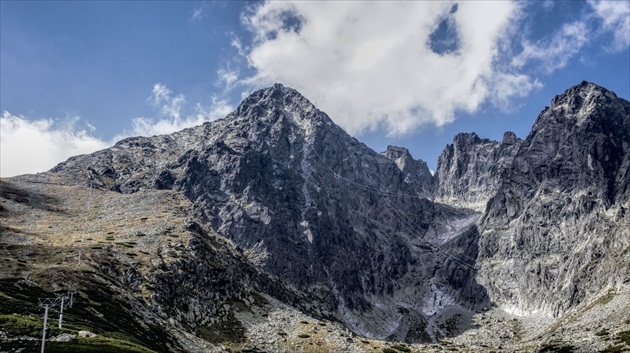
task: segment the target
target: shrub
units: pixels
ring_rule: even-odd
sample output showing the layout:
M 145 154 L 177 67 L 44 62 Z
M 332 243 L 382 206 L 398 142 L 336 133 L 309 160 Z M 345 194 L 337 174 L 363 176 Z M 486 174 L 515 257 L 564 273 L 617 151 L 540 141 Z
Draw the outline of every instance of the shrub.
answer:
M 594 335 L 601 336 L 605 336 L 609 335 L 609 333 L 608 329 L 603 329 L 599 331 Z
M 401 352 L 409 352 L 412 350 L 408 348 L 401 345 L 393 345 L 392 348 Z

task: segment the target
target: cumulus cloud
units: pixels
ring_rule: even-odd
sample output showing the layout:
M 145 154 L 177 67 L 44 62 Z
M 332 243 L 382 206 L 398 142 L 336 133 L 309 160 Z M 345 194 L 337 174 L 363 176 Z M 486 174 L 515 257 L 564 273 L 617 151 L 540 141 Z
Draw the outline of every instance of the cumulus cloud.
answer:
M 0 176 L 7 177 L 21 174 L 41 172 L 50 169 L 63 160 L 75 155 L 90 153 L 108 147 L 109 143 L 91 135 L 90 128 L 86 129 L 78 126 L 79 119 L 75 118 L 58 121 L 51 119 L 29 120 L 22 116 L 15 116 L 4 110 L 0 119 Z
M 456 111 L 474 112 L 498 86 L 518 85 L 502 91 L 501 102 L 510 99 L 509 95 L 521 96 L 537 86 L 528 76 L 499 71 L 494 63 L 500 51 L 499 45 L 511 22 L 520 15 L 516 3 L 506 2 L 267 2 L 253 8 L 243 15 L 243 21 L 256 38 L 246 54 L 250 66 L 256 70 L 256 74 L 242 81 L 251 85 L 267 85 L 273 82 L 281 82 L 298 89 L 334 118 L 341 125 L 352 133 L 359 133 L 365 130 L 383 128 L 394 134 L 407 132 L 427 123 L 442 125 L 453 121 Z
M 256 88 L 278 82 L 294 87 L 304 94 L 349 132 L 356 134 L 369 130 L 383 129 L 393 134 L 407 133 L 427 123 L 439 126 L 453 122 L 458 111 L 474 113 L 486 101 L 503 110 L 511 110 L 515 102 L 543 86 L 540 77 L 564 68 L 588 46 L 601 45 L 595 38 L 603 34 L 612 34 L 613 40 L 610 50 L 621 51 L 630 47 L 630 1 L 588 0 L 585 10 L 544 37 L 532 40 L 526 26 L 538 7 L 546 12 L 560 11 L 552 1 L 525 3 L 515 1 L 367 2 L 264 2 L 250 7 L 242 14 L 242 21 L 254 38 L 248 46 L 235 38 L 233 45 L 255 73 L 244 77 L 236 71 L 223 70 L 219 72 L 220 79 L 229 89 L 240 86 Z
M 614 39 L 611 48 L 614 51 L 621 51 L 627 49 L 630 45 L 630 1 L 588 0 L 588 2 L 594 11 L 596 17 L 602 21 L 602 30 L 608 32 L 612 33 Z

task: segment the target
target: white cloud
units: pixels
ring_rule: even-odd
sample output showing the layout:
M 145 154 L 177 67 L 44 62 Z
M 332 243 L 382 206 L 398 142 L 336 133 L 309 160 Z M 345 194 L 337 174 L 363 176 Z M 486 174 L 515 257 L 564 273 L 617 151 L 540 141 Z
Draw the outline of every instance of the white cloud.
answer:
M 504 111 L 513 111 L 514 109 L 512 102 L 515 97 L 521 98 L 525 97 L 533 90 L 544 87 L 538 79 L 532 80 L 532 78 L 523 74 L 508 74 L 498 73 L 493 77 L 493 81 L 491 85 L 492 89 L 490 97 L 491 100 L 494 105 Z
M 239 72 L 236 70 L 232 70 L 228 68 L 221 68 L 217 71 L 218 79 L 218 83 L 224 85 L 227 90 L 231 90 L 235 85 L 238 81 L 239 76 Z
M 193 20 L 198 20 L 202 19 L 203 13 L 203 7 L 200 6 L 200 7 L 194 9 L 192 17 Z
M 525 65 L 533 61 L 538 63 L 540 68 L 548 74 L 565 67 L 571 58 L 578 54 L 584 45 L 588 42 L 589 32 L 587 25 L 582 20 L 564 24 L 559 31 L 551 36 L 535 43 L 524 41 L 522 52 L 513 58 L 512 63 L 515 67 L 521 68 Z
M 0 119 L 0 176 L 6 177 L 29 173 L 33 173 L 45 171 L 53 167 L 58 163 L 74 155 L 90 153 L 108 147 L 109 143 L 90 135 L 88 131 L 77 126 L 79 119 L 74 118 L 56 122 L 52 119 L 30 120 L 22 116 L 15 116 L 4 110 Z
M 519 85 L 502 91 L 501 102 L 507 101 L 510 93 L 520 97 L 537 86 L 527 76 L 498 71 L 495 63 L 500 51 L 499 44 L 511 23 L 521 14 L 515 2 L 459 2 L 454 9 L 454 2 L 266 2 L 243 15 L 244 24 L 254 33 L 254 43 L 245 50 L 249 65 L 256 70 L 256 74 L 242 81 L 252 86 L 268 85 L 273 82 L 281 82 L 297 89 L 312 100 L 351 133 L 359 133 L 367 129 L 384 128 L 393 134 L 407 132 L 427 123 L 442 125 L 453 121 L 456 111 L 474 112 L 498 86 Z M 444 20 L 453 27 L 443 33 L 457 34 L 457 40 L 442 40 L 447 44 L 458 43 L 458 48 L 440 53 L 430 41 L 431 35 Z
M 588 0 L 589 5 L 593 8 L 595 14 L 602 22 L 602 30 L 607 31 L 612 33 L 614 39 L 612 49 L 614 51 L 621 51 L 627 49 L 630 45 L 630 1 Z
M 152 118 L 140 117 L 132 119 L 132 125 L 131 130 L 126 130 L 114 138 L 114 142 L 129 136 L 150 136 L 166 134 L 181 130 L 224 117 L 232 111 L 233 107 L 226 101 L 215 96 L 211 98 L 211 104 L 207 106 L 197 102 L 189 113 L 185 113 L 187 106 L 185 96 L 181 94 L 176 95 L 168 88 L 164 85 L 159 83 L 154 85 L 149 101 L 157 108 L 159 113 L 157 118 Z
M 180 119 L 182 109 L 186 101 L 184 96 L 180 94 L 181 95 L 174 96 L 173 92 L 165 86 L 159 83 L 155 84 L 153 89 L 152 94 L 149 98 L 154 105 L 159 108 L 162 115 L 168 116 L 172 118 L 176 121 Z
M 92 135 L 95 128 L 87 122 L 84 129 L 79 126 L 80 118 L 31 120 L 23 116 L 16 116 L 4 111 L 0 119 L 0 176 L 6 177 L 29 173 L 43 172 L 72 156 L 90 153 L 109 147 L 122 138 L 133 136 L 150 136 L 170 133 L 224 117 L 232 111 L 233 107 L 224 100 L 212 96 L 209 106 L 198 103 L 188 111 L 184 95 L 176 95 L 164 85 L 156 84 L 149 99 L 159 112 L 156 119 L 141 117 L 132 119 L 130 129 L 124 131 L 109 141 L 105 141 Z
M 204 19 L 207 15 L 207 14 L 210 9 L 210 4 L 207 2 L 203 2 L 203 3 L 194 9 L 191 18 L 191 20 L 198 21 Z

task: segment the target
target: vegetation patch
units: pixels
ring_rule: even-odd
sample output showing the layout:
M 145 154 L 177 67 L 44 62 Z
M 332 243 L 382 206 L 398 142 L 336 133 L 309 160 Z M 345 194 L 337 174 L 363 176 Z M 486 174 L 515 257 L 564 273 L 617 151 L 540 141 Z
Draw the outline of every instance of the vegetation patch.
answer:
M 629 331 L 625 331 L 619 332 L 616 336 L 616 340 L 629 346 L 630 346 L 630 329 Z
M 390 348 L 392 348 L 398 351 L 403 352 L 411 352 L 411 349 L 408 348 L 404 346 L 400 345 L 395 345 Z
M 575 349 L 575 347 L 570 345 L 564 346 L 559 345 L 555 344 L 548 344 L 543 346 L 539 352 L 539 353 L 543 353 L 547 352 L 552 353 L 574 353 Z
M 608 329 L 603 329 L 594 334 L 596 335 L 599 336 L 608 336 L 609 334 L 609 333 Z
M 239 321 L 231 315 L 226 321 L 214 324 L 210 326 L 203 326 L 198 328 L 197 336 L 211 343 L 242 343 L 246 342 L 245 329 Z
M 81 277 L 82 288 L 75 297 L 75 302 L 72 308 L 64 309 L 63 327 L 60 331 L 57 326 L 58 312 L 54 309 L 49 311 L 49 324 L 47 337 L 53 337 L 63 333 L 75 334 L 81 329 L 99 334 L 98 338 L 87 338 L 77 337 L 74 342 L 46 342 L 46 352 L 147 352 L 162 351 L 172 343 L 167 340 L 165 333 L 152 325 L 144 326 L 139 323 L 140 318 L 134 319 L 130 304 L 116 299 L 115 293 L 105 284 L 86 277 L 87 273 L 78 272 L 75 276 Z M 49 292 L 29 282 L 14 278 L 0 280 L 0 330 L 7 332 L 9 337 L 25 336 L 37 339 L 27 342 L 23 345 L 17 341 L 6 343 L 0 343 L 0 351 L 22 348 L 26 351 L 39 351 L 39 344 L 35 350 L 30 346 L 41 338 L 44 309 L 38 306 L 38 298 L 55 298 L 58 294 Z
M 622 344 L 620 345 L 616 345 L 605 349 L 600 351 L 600 353 L 617 353 L 626 352 L 630 351 L 630 349 L 624 347 L 626 346 Z
M 93 338 L 77 337 L 75 342 L 47 342 L 45 347 L 47 353 L 81 353 L 114 352 L 137 353 L 151 353 L 155 351 L 128 341 L 99 336 L 100 337 Z

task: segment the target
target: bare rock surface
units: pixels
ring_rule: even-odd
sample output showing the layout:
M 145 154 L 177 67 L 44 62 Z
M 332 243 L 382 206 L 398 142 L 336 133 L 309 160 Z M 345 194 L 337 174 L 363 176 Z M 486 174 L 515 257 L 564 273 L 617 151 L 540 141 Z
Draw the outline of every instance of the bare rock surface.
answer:
M 437 186 L 435 193 L 435 200 L 446 204 L 473 209 L 480 212 L 484 211 L 488 200 L 494 195 L 500 186 L 502 173 L 511 166 L 512 161 L 522 142 L 513 132 L 506 132 L 501 142 L 492 141 L 488 139 L 482 139 L 474 133 L 461 133 L 455 136 L 452 144 L 447 145 L 438 160 L 438 166 L 435 177 Z
M 432 179 L 425 163 L 413 160 L 406 150 L 392 148 L 384 156 L 376 153 L 346 133 L 295 90 L 278 85 L 252 93 L 233 113 L 223 119 L 169 135 L 123 140 L 112 148 L 91 155 L 74 157 L 51 170 L 56 177 L 125 193 L 136 193 L 146 189 L 170 189 L 182 193 L 193 203 L 195 216 L 232 241 L 262 270 L 306 293 L 309 298 L 308 308 L 317 314 L 336 317 L 357 333 L 373 338 L 426 341 L 445 334 L 427 326 L 429 316 L 450 305 L 461 305 L 469 308 L 484 304 L 484 291 L 478 291 L 472 273 L 476 253 L 454 246 L 461 243 L 453 241 L 448 249 L 443 247 L 444 241 L 454 239 L 467 230 L 472 212 L 434 203 L 427 199 L 432 189 Z M 458 255 L 465 252 L 467 257 L 459 260 Z
M 350 136 L 296 91 L 278 84 L 253 93 L 228 117 L 168 135 L 124 139 L 110 149 L 71 158 L 45 173 L 0 179 L 0 282 L 3 299 L 15 301 L 32 293 L 82 288 L 83 310 L 94 322 L 113 322 L 115 329 L 127 330 L 153 350 L 193 352 L 397 352 L 615 352 L 630 349 L 630 143 L 630 103 L 601 87 L 585 81 L 558 96 L 540 114 L 525 141 L 508 132 L 500 142 L 483 139 L 472 133 L 457 135 L 440 156 L 435 176 L 404 148 L 391 146 L 380 155 Z M 113 307 L 101 309 L 103 298 L 111 299 Z M 2 337 L 13 340 L 12 333 L 2 330 Z
M 550 106 L 541 112 L 530 133 L 517 152 L 512 165 L 503 176 L 500 189 L 490 202 L 481 222 L 479 273 L 478 277 L 488 290 L 493 301 L 506 310 L 522 315 L 545 315 L 557 317 L 569 309 L 611 290 L 619 291 L 630 284 L 630 217 L 626 211 L 630 205 L 630 103 L 615 96 L 612 92 L 591 83 L 584 82 L 555 98 Z

